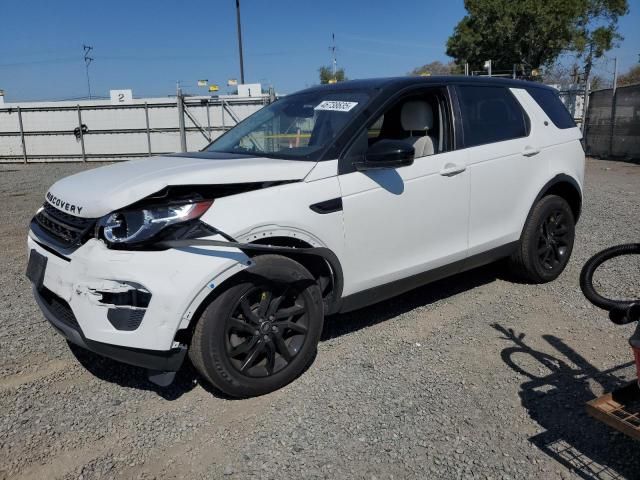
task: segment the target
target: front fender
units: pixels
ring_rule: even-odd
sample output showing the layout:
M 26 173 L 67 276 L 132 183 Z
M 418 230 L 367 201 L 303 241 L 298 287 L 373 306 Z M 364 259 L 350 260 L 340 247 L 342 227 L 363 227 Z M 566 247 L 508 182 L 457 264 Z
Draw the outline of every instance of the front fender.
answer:
M 328 314 L 338 311 L 343 289 L 343 272 L 338 258 L 330 249 L 323 247 L 300 248 L 246 243 L 199 238 L 189 239 L 171 240 L 160 242 L 158 246 L 170 248 L 191 248 L 199 246 L 233 248 L 240 250 L 248 257 L 260 253 L 267 253 L 289 255 L 312 255 L 324 259 L 329 265 L 332 271 L 334 279 L 334 287 L 328 305 Z M 200 292 L 193 302 L 188 312 L 186 313 L 180 328 L 186 328 L 197 308 L 211 292 L 215 287 L 240 271 L 252 265 L 253 261 L 249 260 L 243 264 L 239 262 L 223 272 L 217 275 L 214 281 Z

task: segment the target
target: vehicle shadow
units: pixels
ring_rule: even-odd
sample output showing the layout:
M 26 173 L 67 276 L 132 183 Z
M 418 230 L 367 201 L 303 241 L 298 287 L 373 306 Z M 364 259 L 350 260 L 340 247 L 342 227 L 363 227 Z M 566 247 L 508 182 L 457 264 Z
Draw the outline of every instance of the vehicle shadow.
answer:
M 592 385 L 598 384 L 607 392 L 625 385 L 627 381 L 622 379 L 622 370 L 633 365 L 631 361 L 601 372 L 558 337 L 551 335 L 542 335 L 543 339 L 558 352 L 556 356 L 533 349 L 525 343 L 525 333 L 518 334 L 496 323 L 492 327 L 502 334 L 501 338 L 513 343 L 501 351 L 501 358 L 512 370 L 528 378 L 520 387 L 519 396 L 531 419 L 545 430 L 529 439 L 535 446 L 570 470 L 581 479 L 597 479 L 640 478 L 640 466 L 635 442 L 594 419 L 586 413 L 585 404 L 596 396 L 592 390 Z
M 90 373 L 101 380 L 116 384 L 123 387 L 152 391 L 168 401 L 176 400 L 197 386 L 200 382 L 198 374 L 187 357 L 171 385 L 164 387 L 159 386 L 149 381 L 147 377 L 147 369 L 122 363 L 96 354 L 71 343 L 67 342 L 72 353 L 81 365 Z
M 498 264 L 492 264 L 449 277 L 415 289 L 401 295 L 367 307 L 347 313 L 334 315 L 326 317 L 321 340 L 328 340 L 366 328 L 391 319 L 419 307 L 425 306 L 492 282 L 503 276 L 502 268 L 498 268 Z
M 500 271 L 494 266 L 490 265 L 447 278 L 369 307 L 344 314 L 333 315 L 326 318 L 321 339 L 323 341 L 342 336 L 393 318 L 404 313 L 494 281 L 499 277 Z M 183 365 L 176 375 L 174 382 L 166 387 L 158 386 L 148 380 L 146 369 L 124 364 L 98 355 L 69 343 L 70 350 L 85 369 L 99 379 L 129 388 L 152 391 L 168 401 L 176 400 L 199 385 L 218 398 L 231 399 L 213 387 L 199 375 L 187 357 Z

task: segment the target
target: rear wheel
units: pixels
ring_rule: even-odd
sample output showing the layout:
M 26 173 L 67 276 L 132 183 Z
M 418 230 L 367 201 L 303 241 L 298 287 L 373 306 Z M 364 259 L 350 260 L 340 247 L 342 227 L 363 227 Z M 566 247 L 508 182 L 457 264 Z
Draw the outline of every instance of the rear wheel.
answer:
M 288 258 L 275 255 L 256 257 L 255 265 L 241 273 L 233 284 L 211 302 L 204 311 L 195 329 L 189 352 L 191 360 L 200 373 L 222 392 L 233 397 L 247 397 L 265 394 L 288 384 L 303 372 L 313 359 L 323 326 L 323 308 L 321 292 L 312 275 L 303 266 Z
M 575 233 L 575 220 L 571 209 L 566 200 L 556 195 L 550 195 L 541 199 L 534 207 L 526 223 L 517 249 L 510 259 L 511 268 L 514 273 L 524 280 L 533 283 L 544 283 L 554 280 L 562 273 L 568 262 L 573 248 Z

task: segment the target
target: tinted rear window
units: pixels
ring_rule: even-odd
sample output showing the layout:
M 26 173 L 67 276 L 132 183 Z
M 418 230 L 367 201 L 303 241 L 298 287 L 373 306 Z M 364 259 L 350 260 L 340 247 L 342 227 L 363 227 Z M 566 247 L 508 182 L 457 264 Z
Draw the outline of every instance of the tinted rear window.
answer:
M 550 90 L 539 88 L 530 88 L 528 92 L 543 110 L 557 128 L 563 129 L 575 127 L 575 122 L 556 92 Z
M 464 144 L 468 147 L 528 136 L 528 123 L 524 113 L 518 102 L 507 88 L 503 87 L 477 86 L 462 85 L 458 87 L 464 133 Z

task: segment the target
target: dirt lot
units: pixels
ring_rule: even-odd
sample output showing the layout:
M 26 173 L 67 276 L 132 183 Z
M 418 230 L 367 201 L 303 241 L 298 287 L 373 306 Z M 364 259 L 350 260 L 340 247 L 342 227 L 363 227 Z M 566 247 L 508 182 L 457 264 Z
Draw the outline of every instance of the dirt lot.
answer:
M 640 478 L 640 446 L 585 415 L 584 402 L 634 376 L 627 341 L 633 327 L 614 327 L 602 312 L 590 307 L 578 289 L 579 268 L 590 255 L 609 245 L 640 240 L 640 165 L 592 160 L 588 161 L 586 203 L 577 232 L 577 244 L 568 269 L 556 282 L 538 287 L 508 282 L 493 265 L 440 282 L 379 305 L 328 319 L 316 361 L 300 379 L 278 392 L 259 398 L 235 401 L 219 398 L 186 366 L 171 389 L 161 389 L 147 383 L 144 371 L 71 349 L 43 319 L 33 300 L 24 274 L 26 229 L 48 186 L 57 179 L 86 167 L 78 165 L 0 166 L 0 201 L 4 209 L 0 230 L 0 412 L 0 479 L 41 478 L 445 478 Z M 619 262 L 601 271 L 597 279 L 607 290 L 638 294 L 640 262 Z

